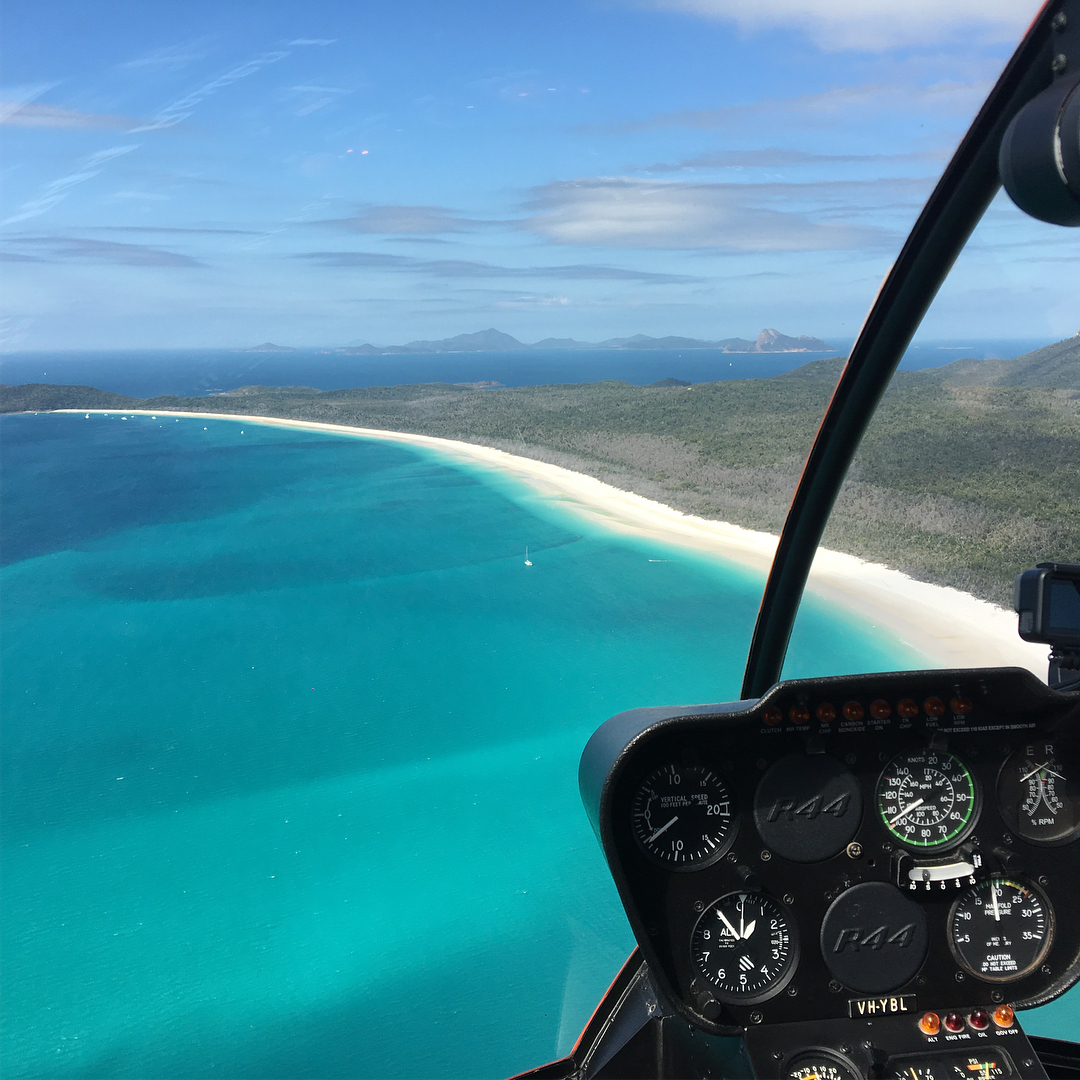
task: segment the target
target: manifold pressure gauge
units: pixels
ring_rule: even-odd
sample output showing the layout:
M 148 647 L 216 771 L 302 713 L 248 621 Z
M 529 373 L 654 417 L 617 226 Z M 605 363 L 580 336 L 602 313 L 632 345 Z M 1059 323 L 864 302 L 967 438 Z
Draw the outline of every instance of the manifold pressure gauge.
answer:
M 944 848 L 960 841 L 974 826 L 978 816 L 978 791 L 973 775 L 958 757 L 944 750 L 925 748 L 899 753 L 886 765 L 879 778 L 876 795 L 877 809 L 885 829 L 894 840 L 907 848 L 921 851 Z
M 790 921 L 784 907 L 774 898 L 759 892 L 733 892 L 721 897 L 704 909 L 692 931 L 690 952 L 693 966 L 717 1001 L 730 1004 L 753 1004 L 775 995 L 791 980 L 798 958 L 798 943 L 794 926 Z
M 976 885 L 959 898 L 953 906 L 949 920 L 949 943 L 960 964 L 977 979 L 992 982 L 1006 982 L 1020 979 L 1037 968 L 1048 952 L 1053 938 L 1053 913 L 1049 901 L 1033 887 L 1008 878 L 991 878 Z
M 670 869 L 695 870 L 713 863 L 723 855 L 734 838 L 732 803 L 727 787 L 715 772 L 703 765 L 683 765 L 671 762 L 653 771 L 639 785 L 633 798 L 631 812 L 633 833 L 642 851 L 653 861 Z

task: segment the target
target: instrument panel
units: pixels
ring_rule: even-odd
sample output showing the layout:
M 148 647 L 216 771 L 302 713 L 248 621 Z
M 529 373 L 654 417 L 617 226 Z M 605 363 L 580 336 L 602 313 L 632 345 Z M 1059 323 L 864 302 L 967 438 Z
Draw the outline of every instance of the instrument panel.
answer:
M 1052 691 L 1020 668 L 882 674 L 779 683 L 758 700 L 721 705 L 636 710 L 613 717 L 594 734 L 581 759 L 580 788 L 635 934 L 658 988 L 689 1021 L 714 1034 L 734 1034 L 760 1025 L 908 1013 L 942 1002 L 990 1017 L 1001 1002 L 1023 1007 L 1043 1003 L 1067 989 L 1080 974 L 1080 916 L 1073 914 L 1080 884 L 1080 824 L 1080 699 Z

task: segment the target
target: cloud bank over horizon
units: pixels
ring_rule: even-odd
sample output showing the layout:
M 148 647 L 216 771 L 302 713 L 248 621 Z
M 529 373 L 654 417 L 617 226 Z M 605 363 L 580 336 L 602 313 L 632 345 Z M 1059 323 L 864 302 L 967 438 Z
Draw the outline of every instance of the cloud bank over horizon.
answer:
M 93 12 L 45 0 L 10 12 L 0 54 L 10 84 L 0 95 L 6 161 L 0 218 L 5 257 L 6 348 L 151 347 L 156 344 L 241 345 L 272 338 L 291 342 L 349 340 L 361 333 L 380 340 L 445 337 L 498 321 L 519 338 L 571 337 L 594 341 L 630 333 L 747 337 L 763 325 L 785 325 L 822 338 L 851 336 L 943 166 L 1032 14 L 1034 3 L 894 0 L 871 6 L 844 0 L 620 0 L 616 4 L 547 0 L 512 9 L 419 0 L 420 13 L 378 0 L 361 8 L 335 0 L 245 0 L 226 6 L 195 0 L 170 14 L 125 0 Z M 1080 284 L 1066 259 L 1076 240 L 1023 218 L 999 198 L 927 321 L 938 336 L 1063 334 Z M 975 315 L 978 296 L 1005 286 L 1036 301 Z

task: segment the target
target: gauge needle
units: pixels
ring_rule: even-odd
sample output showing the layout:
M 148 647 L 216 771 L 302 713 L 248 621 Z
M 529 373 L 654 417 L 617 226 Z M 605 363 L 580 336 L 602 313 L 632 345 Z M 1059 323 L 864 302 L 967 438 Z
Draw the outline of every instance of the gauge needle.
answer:
M 898 823 L 899 821 L 924 803 L 924 799 L 920 798 L 908 806 L 888 822 L 890 826 Z
M 740 905 L 740 930 L 739 935 L 740 939 L 745 938 L 744 928 L 745 926 L 745 916 L 744 905 Z
M 676 822 L 678 821 L 678 815 L 676 815 L 664 825 L 655 831 L 647 838 L 646 843 L 650 843 L 656 839 Z
M 1046 773 L 1059 779 L 1064 779 L 1061 775 L 1049 768 L 1049 762 L 1046 762 L 1036 767 L 1021 777 L 1021 782 L 1025 781 L 1041 771 L 1045 771 Z
M 998 900 L 998 889 L 991 884 L 991 894 L 993 901 L 993 911 L 995 920 L 1000 922 L 1000 912 Z
M 752 920 L 746 928 L 742 936 L 744 939 L 748 939 L 753 933 L 756 927 L 756 920 Z
M 722 911 L 718 909 L 717 914 L 728 930 L 736 940 L 740 940 L 741 936 L 739 932 L 735 930 L 735 928 Z

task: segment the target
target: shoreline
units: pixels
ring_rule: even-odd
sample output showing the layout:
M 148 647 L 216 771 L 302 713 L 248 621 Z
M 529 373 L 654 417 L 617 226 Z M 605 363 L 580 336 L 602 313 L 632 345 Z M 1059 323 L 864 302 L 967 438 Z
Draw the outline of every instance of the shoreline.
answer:
M 957 589 L 918 581 L 901 572 L 839 552 L 819 548 L 811 570 L 806 591 L 825 604 L 834 604 L 894 638 L 943 668 L 1020 666 L 1046 680 L 1048 647 L 1020 640 L 1014 614 Z M 482 464 L 518 478 L 542 496 L 606 529 L 684 547 L 767 574 L 779 538 L 771 534 L 689 515 L 636 494 L 622 491 L 588 475 L 490 447 L 430 436 L 310 421 L 248 415 L 161 410 L 67 409 L 56 412 L 203 418 L 309 430 L 403 443 L 423 447 L 472 464 Z

